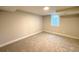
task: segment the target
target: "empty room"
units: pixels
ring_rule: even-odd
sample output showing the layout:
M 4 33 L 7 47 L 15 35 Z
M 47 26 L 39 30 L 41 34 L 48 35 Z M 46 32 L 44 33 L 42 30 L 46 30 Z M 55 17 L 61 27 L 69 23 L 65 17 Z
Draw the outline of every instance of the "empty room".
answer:
M 79 52 L 79 7 L 77 6 L 0 6 L 0 52 Z

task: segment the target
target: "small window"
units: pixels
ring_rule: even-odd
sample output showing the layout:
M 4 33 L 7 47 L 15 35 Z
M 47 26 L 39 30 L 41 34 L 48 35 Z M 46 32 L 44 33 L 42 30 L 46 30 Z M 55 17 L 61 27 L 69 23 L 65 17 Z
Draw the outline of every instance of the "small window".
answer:
M 51 25 L 55 27 L 58 27 L 60 24 L 60 19 L 59 15 L 51 15 Z

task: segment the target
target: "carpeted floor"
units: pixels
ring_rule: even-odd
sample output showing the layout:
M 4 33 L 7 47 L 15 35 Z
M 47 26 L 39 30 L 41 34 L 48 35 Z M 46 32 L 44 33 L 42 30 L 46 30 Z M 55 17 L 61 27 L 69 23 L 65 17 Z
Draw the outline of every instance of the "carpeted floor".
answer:
M 50 51 L 55 52 L 70 52 L 74 51 L 75 52 L 79 51 L 79 40 L 77 39 L 73 39 L 65 37 L 54 35 L 44 32 L 43 32 L 41 33 L 40 33 L 30 37 L 24 39 L 14 43 L 1 48 L 0 47 L 0 51 L 9 52 L 30 52 L 28 51 L 33 52 L 52 52 Z

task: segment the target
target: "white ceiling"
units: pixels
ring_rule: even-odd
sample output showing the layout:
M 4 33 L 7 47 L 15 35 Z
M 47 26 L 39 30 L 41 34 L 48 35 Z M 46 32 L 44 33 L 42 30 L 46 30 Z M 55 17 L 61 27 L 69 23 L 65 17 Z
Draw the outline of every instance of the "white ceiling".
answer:
M 18 10 L 28 12 L 33 13 L 39 15 L 47 15 L 53 12 L 55 11 L 53 10 L 58 10 L 56 11 L 61 10 L 68 8 L 71 8 L 73 6 L 50 6 L 49 5 L 50 9 L 49 11 L 45 11 L 43 10 L 44 6 L 0 6 L 0 8 L 1 10 L 10 11 L 14 12 Z

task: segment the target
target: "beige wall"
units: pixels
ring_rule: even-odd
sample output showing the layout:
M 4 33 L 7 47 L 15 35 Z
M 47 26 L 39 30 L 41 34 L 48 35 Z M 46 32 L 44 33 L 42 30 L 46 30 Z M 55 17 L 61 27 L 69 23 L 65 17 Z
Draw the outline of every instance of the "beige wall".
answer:
M 44 28 L 44 31 L 48 31 L 52 33 L 56 33 L 65 34 L 69 36 L 73 36 L 79 38 L 79 15 L 69 15 L 67 16 L 61 16 L 60 19 L 61 22 L 59 27 L 55 28 L 56 27 L 51 26 L 50 21 L 50 19 L 51 21 L 50 16 L 45 16 L 43 17 L 44 19 L 43 23 L 44 21 L 44 26 L 43 24 Z
M 0 46 L 2 44 L 6 44 L 4 43 L 14 40 L 18 38 L 22 38 L 21 37 L 29 35 L 35 33 L 42 31 L 42 17 L 37 15 L 27 13 L 17 12 L 0 12 Z
M 74 7 L 62 10 L 57 12 L 59 15 L 63 16 L 70 15 L 79 14 L 79 6 L 75 7 Z
M 0 45 L 10 41 L 14 40 L 18 38 L 20 38 L 24 36 L 28 36 L 28 35 L 42 31 L 42 30 L 52 32 L 50 33 L 56 32 L 54 33 L 59 33 L 68 35 L 78 37 L 79 39 L 79 16 L 77 15 L 63 16 L 62 15 L 60 20 L 61 22 L 59 27 L 55 28 L 51 26 L 50 21 L 50 19 L 51 21 L 50 16 L 44 16 L 42 20 L 42 17 L 40 16 L 28 13 L 24 13 L 19 11 L 16 12 L 0 12 Z M 43 23 L 42 25 L 42 21 L 43 19 Z

